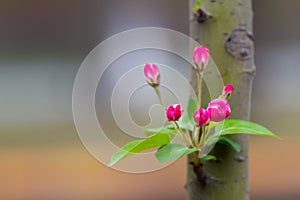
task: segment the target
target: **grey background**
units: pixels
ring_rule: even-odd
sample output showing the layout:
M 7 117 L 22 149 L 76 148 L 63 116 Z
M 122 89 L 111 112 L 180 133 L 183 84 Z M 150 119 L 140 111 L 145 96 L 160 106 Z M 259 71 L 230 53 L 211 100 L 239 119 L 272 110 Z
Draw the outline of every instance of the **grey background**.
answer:
M 23 1 L 11 0 L 0 1 L 0 112 L 0 150 L 30 148 L 53 148 L 57 145 L 81 146 L 72 121 L 71 100 L 73 81 L 81 63 L 87 54 L 99 43 L 112 35 L 132 28 L 148 26 L 155 26 L 173 29 L 188 34 L 188 8 L 187 1 L 177 0 L 168 1 L 150 0 L 113 0 L 109 1 L 99 0 L 69 0 L 65 1 L 51 0 L 27 0 Z M 255 16 L 254 21 L 254 31 L 256 51 L 255 60 L 257 67 L 257 73 L 253 86 L 252 103 L 252 121 L 259 122 L 265 125 L 282 137 L 293 137 L 298 133 L 297 122 L 299 122 L 300 112 L 299 100 L 300 96 L 299 88 L 300 60 L 300 2 L 296 0 L 253 0 Z M 273 199 L 272 194 L 253 191 L 253 199 Z M 292 198 L 287 190 L 277 191 L 276 195 L 279 199 Z M 97 92 L 99 97 L 109 91 L 109 87 Z M 108 71 L 107 76 L 113 76 L 114 71 Z M 108 79 L 106 84 L 112 86 Z M 102 105 L 98 102 L 100 111 Z M 290 167 L 288 162 L 285 167 Z M 260 139 L 254 138 L 254 142 Z

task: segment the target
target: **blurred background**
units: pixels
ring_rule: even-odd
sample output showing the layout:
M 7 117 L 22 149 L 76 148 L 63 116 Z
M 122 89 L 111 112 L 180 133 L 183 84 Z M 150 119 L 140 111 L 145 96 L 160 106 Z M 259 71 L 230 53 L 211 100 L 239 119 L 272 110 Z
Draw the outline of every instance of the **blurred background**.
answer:
M 67 0 L 63 1 L 55 0 L 1 0 L 0 5 L 0 112 L 0 199 L 13 200 L 54 199 L 60 200 L 70 199 L 84 199 L 88 200 L 101 199 L 111 200 L 138 199 L 152 200 L 157 199 L 184 199 L 185 169 L 185 160 L 181 159 L 167 168 L 152 173 L 140 174 L 128 174 L 109 169 L 92 157 L 81 144 L 74 125 L 72 115 L 72 87 L 78 69 L 89 52 L 102 41 L 119 32 L 138 27 L 155 26 L 168 28 L 188 34 L 188 2 L 181 0 L 164 1 L 154 0 Z M 253 8 L 255 13 L 254 28 L 256 51 L 255 59 L 257 71 L 253 86 L 252 101 L 252 121 L 261 123 L 283 138 L 282 141 L 265 138 L 250 137 L 250 183 L 251 199 L 259 200 L 278 199 L 300 199 L 300 162 L 297 155 L 300 150 L 299 132 L 296 125 L 300 118 L 299 93 L 300 75 L 300 0 L 253 0 Z M 101 110 L 101 98 L 109 88 L 98 92 L 97 96 L 100 110 Z

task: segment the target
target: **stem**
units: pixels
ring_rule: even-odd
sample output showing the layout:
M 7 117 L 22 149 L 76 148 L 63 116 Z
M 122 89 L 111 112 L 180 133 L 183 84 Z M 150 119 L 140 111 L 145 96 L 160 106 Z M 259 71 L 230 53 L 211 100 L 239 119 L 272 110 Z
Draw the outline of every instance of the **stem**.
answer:
M 173 123 L 173 125 L 175 129 L 186 143 L 189 145 L 187 146 L 193 146 L 193 145 L 186 137 L 182 131 L 179 127 L 178 123 L 176 121 L 172 121 Z
M 197 145 L 195 141 L 197 140 L 195 140 L 196 132 L 196 124 L 195 126 L 194 124 L 193 129 L 191 137 L 192 139 L 191 138 L 192 142 L 193 146 L 194 145 L 195 148 Z
M 155 87 L 154 88 L 160 103 L 163 108 L 164 110 L 165 108 L 163 101 L 161 97 L 160 92 L 157 86 Z
M 200 134 L 200 127 L 196 127 L 194 135 L 194 143 L 197 147 L 198 145 Z
M 201 94 L 202 84 L 202 80 L 201 73 L 199 72 L 197 72 L 197 91 L 198 89 L 197 93 L 198 97 L 197 101 L 198 99 L 197 103 L 199 109 L 201 106 Z
M 205 133 L 205 138 L 208 137 L 208 136 L 210 132 L 213 127 L 209 129 L 209 125 L 207 125 L 207 127 L 206 125 L 204 129 Z
M 205 127 L 202 127 L 202 132 L 200 140 L 198 147 L 201 148 L 204 141 L 206 135 L 205 131 Z
M 199 151 L 197 151 L 191 154 L 193 159 L 193 162 L 195 166 L 200 166 L 200 160 L 199 155 Z
M 190 148 L 191 147 L 195 147 L 196 146 L 191 138 L 190 134 L 188 129 L 186 129 L 186 134 L 185 135 L 187 139 L 189 144 L 191 144 Z

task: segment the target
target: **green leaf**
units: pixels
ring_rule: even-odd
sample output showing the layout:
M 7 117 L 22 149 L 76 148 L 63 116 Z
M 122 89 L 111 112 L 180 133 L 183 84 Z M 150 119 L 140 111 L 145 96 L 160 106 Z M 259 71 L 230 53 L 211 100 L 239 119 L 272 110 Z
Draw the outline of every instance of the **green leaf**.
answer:
M 218 143 L 224 144 L 225 145 L 230 146 L 235 150 L 238 152 L 240 152 L 240 145 L 237 143 L 233 141 L 228 138 L 224 137 L 219 137 L 218 139 Z
M 181 129 L 185 132 L 186 128 L 187 129 L 191 131 L 192 131 L 194 127 L 194 124 L 193 115 L 197 108 L 197 105 L 194 99 L 190 98 L 188 102 L 187 112 L 184 112 L 182 117 L 180 119 L 178 123 L 180 124 Z
M 188 117 L 191 123 L 192 121 L 193 123 L 193 115 L 194 113 L 197 109 L 197 104 L 195 100 L 191 98 L 190 98 L 188 102 Z
M 200 160 L 205 161 L 212 160 L 216 160 L 216 157 L 213 155 L 207 155 L 200 157 Z
M 162 163 L 174 160 L 186 155 L 194 152 L 198 150 L 197 148 L 189 148 L 185 146 L 178 144 L 176 144 L 170 143 L 159 148 L 155 154 L 158 161 Z
M 113 155 L 109 164 L 108 163 L 108 167 L 110 167 L 118 162 L 123 159 L 127 157 L 141 152 L 152 148 L 162 146 L 170 143 L 170 138 L 168 134 L 163 133 L 159 133 L 143 140 L 136 140 L 129 143 L 124 146 L 117 152 Z
M 218 124 L 215 128 L 215 132 L 218 134 L 222 135 L 237 134 L 246 134 L 262 136 L 266 136 L 274 138 L 280 138 L 266 128 L 262 126 L 255 123 L 250 122 L 242 120 L 232 119 L 234 120 L 225 120 L 224 123 L 222 123 Z
M 200 9 L 197 7 L 193 7 L 192 10 L 194 12 L 196 12 Z
M 189 131 L 193 130 L 193 128 L 194 124 L 192 123 L 191 122 L 189 118 L 185 112 L 178 122 L 179 125 L 184 132 L 185 132 L 186 129 L 191 130 Z
M 196 0 L 196 5 L 199 9 L 201 5 L 201 0 Z
M 145 135 L 149 136 L 159 133 L 172 134 L 176 135 L 177 133 L 177 132 L 173 127 L 169 126 L 161 128 L 146 129 L 144 132 Z

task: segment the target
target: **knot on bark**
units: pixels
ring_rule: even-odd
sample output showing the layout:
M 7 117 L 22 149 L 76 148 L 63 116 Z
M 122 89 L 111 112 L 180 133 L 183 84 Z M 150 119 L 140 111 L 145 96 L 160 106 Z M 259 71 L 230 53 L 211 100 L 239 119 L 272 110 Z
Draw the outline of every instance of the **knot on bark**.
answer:
M 252 59 L 254 55 L 254 40 L 252 34 L 246 31 L 246 29 L 240 28 L 236 29 L 234 29 L 227 40 L 225 44 L 226 51 L 231 55 L 238 60 L 243 60 L 241 61 Z
M 195 15 L 195 17 L 199 23 L 203 23 L 209 19 L 213 17 L 207 13 L 207 12 L 200 8 L 199 8 L 194 15 Z

